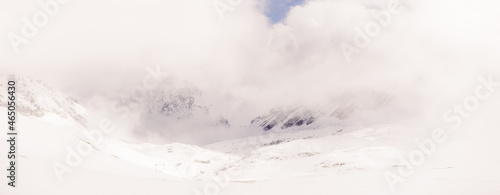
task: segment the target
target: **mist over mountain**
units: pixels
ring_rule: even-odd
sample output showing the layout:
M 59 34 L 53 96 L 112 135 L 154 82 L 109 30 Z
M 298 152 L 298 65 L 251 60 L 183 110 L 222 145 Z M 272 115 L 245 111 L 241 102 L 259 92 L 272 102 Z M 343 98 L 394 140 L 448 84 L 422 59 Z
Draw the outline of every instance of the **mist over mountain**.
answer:
M 418 114 L 416 110 L 410 111 L 403 111 L 406 106 L 394 100 L 396 96 L 386 93 L 371 91 L 347 91 L 339 96 L 332 96 L 313 103 L 299 102 L 277 107 L 271 107 L 261 112 L 257 112 L 249 118 L 239 111 L 235 109 L 229 117 L 217 111 L 226 109 L 223 104 L 214 104 L 206 97 L 214 94 L 208 94 L 190 82 L 176 77 L 164 77 L 156 87 L 146 91 L 138 96 L 125 95 L 120 99 L 108 102 L 116 112 L 104 112 L 104 116 L 114 120 L 123 139 L 135 142 L 143 142 L 164 143 L 181 142 L 202 145 L 224 140 L 258 134 L 267 131 L 295 130 L 293 131 L 308 130 L 336 126 L 361 126 L 382 123 L 386 121 L 402 120 L 408 117 L 414 117 Z M 54 114 L 62 118 L 67 118 L 75 121 L 86 127 L 88 122 L 86 109 L 80 105 L 72 98 L 47 86 L 43 81 L 21 76 L 14 76 L 19 88 L 19 92 L 24 94 L 19 98 L 19 111 L 24 115 L 43 118 L 48 114 Z M 90 118 L 92 124 L 96 124 L 102 117 Z M 113 116 L 125 115 L 124 120 Z M 126 114 L 119 110 L 123 108 L 127 108 Z M 95 107 L 91 106 L 90 109 L 95 113 Z M 7 86 L 3 82 L 1 86 Z M 241 119 L 232 121 L 230 119 Z
M 0 121 L 8 130 L 1 133 L 0 164 L 7 167 L 2 176 L 7 181 L 16 180 L 18 186 L 0 185 L 0 194 L 4 195 L 115 195 L 139 194 L 152 195 L 289 195 L 321 195 L 342 194 L 355 195 L 500 194 L 499 116 L 500 106 L 500 25 L 500 1 L 488 0 L 199 0 L 164 1 L 160 0 L 91 0 L 77 1 L 53 0 L 21 1 L 0 1 L 0 110 Z M 10 106 L 15 96 L 15 113 Z M 16 81 L 14 90 L 8 80 Z
M 138 132 L 142 129 L 152 129 L 144 132 L 159 132 L 161 128 L 172 127 L 184 120 L 186 124 L 215 124 L 219 127 L 231 126 L 233 136 L 245 135 L 243 128 L 261 126 L 266 120 L 280 128 L 285 124 L 305 124 L 323 119 L 329 122 L 347 121 L 361 115 L 363 103 L 347 103 L 334 99 L 347 96 L 355 102 L 370 102 L 372 91 L 392 97 L 386 114 L 370 115 L 387 117 L 372 120 L 389 121 L 396 117 L 420 114 L 428 118 L 441 118 L 429 110 L 444 110 L 443 105 L 458 94 L 464 94 L 479 74 L 498 70 L 498 55 L 493 53 L 499 49 L 498 28 L 491 25 L 498 17 L 495 2 L 483 0 L 478 4 L 465 1 L 402 1 L 401 13 L 393 14 L 377 35 L 368 37 L 367 46 L 351 56 L 350 64 L 341 50 L 342 43 L 353 44 L 366 31 L 365 26 L 380 20 L 375 13 L 386 9 L 390 0 L 372 1 L 322 0 L 306 1 L 291 8 L 281 22 L 271 23 L 265 15 L 267 2 L 259 0 L 244 1 L 225 14 L 224 20 L 220 19 L 211 2 L 176 2 L 175 6 L 155 0 L 139 1 L 111 1 L 86 1 L 59 13 L 65 14 L 49 28 L 43 28 L 43 36 L 38 36 L 18 55 L 2 55 L 2 71 L 43 80 L 68 96 L 75 97 L 93 114 L 90 120 L 93 126 L 102 117 L 114 118 L 122 112 L 114 112 L 126 106 L 131 118 L 125 117 L 120 123 L 124 132 Z M 151 74 L 171 76 L 192 84 L 169 88 L 167 82 L 160 85 L 165 88 L 149 92 L 145 102 L 137 103 L 130 97 L 143 87 L 143 81 Z M 203 128 L 171 128 L 160 132 L 170 134 L 162 138 L 172 137 Z M 5 34 L 20 28 L 22 21 L 8 23 L 0 29 Z M 17 2 L 10 2 L 11 8 L 27 15 L 33 14 Z M 3 54 L 13 53 L 7 42 L 0 49 Z M 230 132 L 220 133 L 221 139 Z M 59 112 L 64 113 L 65 102 Z M 100 17 L 110 14 L 114 17 Z M 141 124 L 151 125 L 144 128 Z
M 72 120 L 85 127 L 87 126 L 87 113 L 85 108 L 79 104 L 75 98 L 69 96 L 46 85 L 43 81 L 32 78 L 15 75 L 0 75 L 0 88 L 7 88 L 7 78 L 15 82 L 18 95 L 16 101 L 17 106 L 16 108 L 18 112 L 26 116 L 39 117 L 45 117 L 49 114 L 54 114 L 62 118 Z M 4 94 L 0 94 L 0 105 L 7 108 L 7 96 Z

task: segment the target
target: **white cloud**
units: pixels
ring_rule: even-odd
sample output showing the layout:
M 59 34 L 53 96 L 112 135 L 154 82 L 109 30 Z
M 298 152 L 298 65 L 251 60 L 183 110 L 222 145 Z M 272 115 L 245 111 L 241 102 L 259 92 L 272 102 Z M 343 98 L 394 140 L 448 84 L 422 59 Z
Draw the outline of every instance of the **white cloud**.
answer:
M 390 92 L 405 98 L 408 93 L 420 95 L 416 97 L 409 97 L 408 102 L 437 98 L 445 99 L 463 90 L 480 71 L 498 70 L 498 54 L 500 27 L 494 25 L 500 18 L 496 10 L 498 3 L 491 1 L 413 1 L 405 4 L 405 10 L 400 14 L 394 15 L 389 26 L 382 29 L 380 35 L 373 38 L 369 46 L 353 57 L 353 64 L 347 64 L 338 46 L 343 42 L 351 42 L 355 35 L 355 27 L 364 25 L 371 20 L 370 11 L 383 9 L 389 1 L 347 0 L 311 0 L 302 5 L 292 8 L 284 24 L 271 25 L 263 14 L 262 1 L 254 0 L 245 0 L 232 11 L 227 13 L 223 22 L 218 18 L 211 1 L 191 0 L 170 2 L 157 0 L 96 0 L 78 1 L 74 0 L 61 8 L 60 13 L 27 44 L 22 46 L 20 54 L 15 54 L 5 36 L 0 42 L 0 62 L 3 72 L 11 72 L 43 78 L 59 88 L 81 98 L 90 106 L 93 94 L 106 94 L 113 97 L 140 83 L 145 74 L 145 67 L 160 64 L 164 71 L 190 81 L 204 90 L 207 97 L 220 112 L 238 116 L 235 120 L 241 123 L 273 106 L 291 104 L 298 101 L 316 102 L 347 89 L 372 89 Z M 39 9 L 35 3 L 4 1 L 0 5 L 1 21 L 0 34 L 5 35 L 10 32 L 20 33 L 22 25 L 21 17 L 29 17 Z

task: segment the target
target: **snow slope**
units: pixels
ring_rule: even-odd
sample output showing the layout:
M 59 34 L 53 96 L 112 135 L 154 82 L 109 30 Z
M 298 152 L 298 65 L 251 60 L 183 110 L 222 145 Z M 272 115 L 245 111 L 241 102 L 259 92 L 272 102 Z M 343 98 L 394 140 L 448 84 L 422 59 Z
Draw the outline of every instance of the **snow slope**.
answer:
M 36 80 L 28 77 L 22 77 L 14 75 L 10 75 L 9 77 L 16 82 L 16 95 L 17 111 L 28 116 L 43 117 L 47 114 L 52 114 L 63 118 L 67 118 L 76 121 L 81 125 L 86 126 L 87 122 L 87 111 L 80 105 L 79 105 L 76 99 L 67 96 L 51 88 L 40 80 Z M 4 90 L 7 86 L 7 78 L 0 76 L 0 88 Z M 5 106 L 7 98 L 0 93 L 0 105 Z
M 19 126 L 21 130 L 19 145 L 20 158 L 18 187 L 13 189 L 3 184 L 0 188 L 2 194 L 157 194 L 197 194 L 205 189 L 217 189 L 209 194 L 392 194 L 383 176 L 386 171 L 397 171 L 398 167 L 409 166 L 397 160 L 399 155 L 406 155 L 417 147 L 412 142 L 417 137 L 425 138 L 429 132 L 395 125 L 384 125 L 367 128 L 350 128 L 330 127 L 313 130 L 280 132 L 216 143 L 201 147 L 176 143 L 164 145 L 142 144 L 134 144 L 108 138 L 93 150 L 72 173 L 66 174 L 62 183 L 58 181 L 50 165 L 55 161 L 64 162 L 67 147 L 74 147 L 83 140 L 88 141 L 83 132 L 88 130 L 71 120 L 60 118 L 37 117 L 21 115 Z M 437 148 L 436 156 L 430 156 L 423 165 L 415 169 L 415 175 L 399 185 L 395 194 L 468 194 L 482 192 L 479 194 L 498 194 L 500 190 L 500 157 L 494 154 L 497 141 L 492 138 L 469 144 L 463 144 L 467 137 L 479 132 L 484 135 L 495 134 L 494 130 L 485 129 L 474 132 L 465 131 L 447 144 Z M 0 163 L 6 164 L 6 158 L 0 158 Z M 5 113 L 6 109 L 2 107 L 0 112 Z M 7 152 L 3 146 L 1 153 Z M 1 139 L 5 139 L 5 135 L 1 134 Z
M 478 111 L 464 123 L 459 130 L 446 130 L 447 141 L 433 146 L 434 153 L 423 156 L 422 163 L 415 165 L 408 157 L 421 149 L 414 141 L 430 139 L 434 130 L 412 120 L 400 121 L 396 124 L 356 125 L 347 123 L 321 124 L 321 120 L 307 126 L 284 128 L 272 128 L 265 131 L 258 127 L 257 135 L 199 146 L 177 143 L 158 145 L 147 143 L 130 143 L 105 136 L 101 143 L 95 143 L 88 135 L 92 130 L 83 125 L 86 110 L 74 101 L 34 80 L 19 78 L 19 92 L 25 94 L 19 100 L 20 104 L 24 104 L 17 116 L 18 142 L 18 170 L 17 185 L 16 189 L 0 184 L 0 194 L 15 195 L 44 194 L 58 195 L 75 194 L 149 194 L 189 194 L 193 195 L 206 194 L 317 194 L 321 195 L 340 194 L 465 194 L 478 194 L 495 195 L 500 193 L 500 157 L 497 153 L 500 145 L 498 141 L 500 125 L 497 118 L 500 105 L 498 101 Z M 406 174 L 394 187 L 394 192 L 386 179 L 387 173 L 400 174 L 402 169 Z M 68 155 L 75 151 L 81 155 L 81 161 L 73 166 L 67 164 Z M 71 170 L 63 174 L 60 181 L 54 169 L 56 163 L 68 166 Z M 4 106 L 0 106 L 0 119 L 5 123 L 7 110 Z M 84 155 L 77 149 L 82 146 L 89 148 L 88 154 Z M 0 153 L 6 154 L 8 147 L 4 141 Z M 4 155 L 0 160 L 0 164 L 7 165 L 7 159 Z M 308 109 L 296 109 L 290 116 Z M 7 140 L 6 133 L 1 133 L 0 139 Z M 351 115 L 350 120 L 357 120 L 358 115 Z M 357 112 L 365 113 L 361 108 Z

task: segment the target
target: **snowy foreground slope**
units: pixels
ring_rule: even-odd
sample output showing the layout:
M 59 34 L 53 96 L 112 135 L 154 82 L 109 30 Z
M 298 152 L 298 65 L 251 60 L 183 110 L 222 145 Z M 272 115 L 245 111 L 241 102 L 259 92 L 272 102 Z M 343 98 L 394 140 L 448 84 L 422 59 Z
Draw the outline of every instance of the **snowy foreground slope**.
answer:
M 29 116 L 42 117 L 46 115 L 56 115 L 62 118 L 74 120 L 81 125 L 86 126 L 87 122 L 87 115 L 86 111 L 74 98 L 66 96 L 62 93 L 51 88 L 42 81 L 27 77 L 12 76 L 16 82 L 17 98 L 16 106 L 17 111 L 25 115 Z M 7 79 L 0 75 L 0 88 L 5 89 L 7 86 Z M 7 100 L 6 94 L 0 94 L 0 105 L 4 106 L 7 104 Z M 20 97 L 19 94 L 23 94 Z
M 394 186 L 396 191 L 392 192 L 385 177 L 388 172 L 398 174 L 398 169 L 412 166 L 407 162 L 401 161 L 399 155 L 407 159 L 410 153 L 418 149 L 414 142 L 415 138 L 423 139 L 430 138 L 430 129 L 413 129 L 401 124 L 397 125 L 390 124 L 360 128 L 356 127 L 328 127 L 319 129 L 298 131 L 288 130 L 266 132 L 258 136 L 220 142 L 201 147 L 176 143 L 164 145 L 142 144 L 135 144 L 107 138 L 99 145 L 93 145 L 89 155 L 82 157 L 80 165 L 71 168 L 71 173 L 64 173 L 60 183 L 52 167 L 54 162 L 65 163 L 69 148 L 75 149 L 82 141 L 87 144 L 92 142 L 84 133 L 90 131 L 74 120 L 63 118 L 55 114 L 46 114 L 42 117 L 20 115 L 18 121 L 18 128 L 21 132 L 18 142 L 18 187 L 14 189 L 4 184 L 0 187 L 1 194 L 13 195 L 18 194 L 107 194 L 194 194 L 379 194 L 500 194 L 500 155 L 498 155 L 498 125 L 481 125 L 496 120 L 494 115 L 472 118 L 459 130 L 447 133 L 448 139 L 445 143 L 436 145 L 434 153 L 426 157 L 422 164 L 414 167 L 412 174 Z M 7 165 L 6 158 L 0 158 L 0 164 Z M 0 107 L 0 113 L 6 113 L 5 107 Z M 6 147 L 1 147 L 1 153 L 6 154 Z M 0 134 L 2 141 L 6 139 L 5 134 Z

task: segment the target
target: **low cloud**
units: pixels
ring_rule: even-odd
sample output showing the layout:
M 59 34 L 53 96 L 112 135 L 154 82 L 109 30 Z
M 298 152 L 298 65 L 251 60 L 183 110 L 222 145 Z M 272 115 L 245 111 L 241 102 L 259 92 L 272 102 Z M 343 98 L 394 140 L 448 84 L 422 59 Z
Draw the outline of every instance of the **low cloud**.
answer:
M 213 112 L 226 116 L 237 127 L 248 125 L 249 120 L 277 106 L 285 106 L 297 103 L 312 104 L 326 101 L 347 91 L 380 91 L 395 96 L 402 107 L 422 113 L 431 106 L 440 107 L 456 95 L 464 93 L 481 73 L 498 71 L 499 57 L 493 52 L 498 51 L 500 43 L 500 27 L 494 25 L 500 18 L 496 8 L 500 3 L 485 0 L 475 1 L 399 1 L 403 9 L 400 13 L 392 15 L 390 22 L 386 27 L 381 27 L 379 35 L 370 38 L 370 44 L 352 56 L 351 62 L 347 63 L 341 49 L 342 42 L 352 44 L 357 35 L 356 28 L 363 29 L 368 22 L 377 22 L 372 13 L 386 9 L 390 0 L 369 1 L 365 0 L 311 0 L 292 8 L 283 23 L 271 24 L 264 14 L 263 1 L 247 0 L 225 13 L 223 21 L 218 16 L 211 1 L 200 1 L 196 0 L 169 2 L 157 0 L 107 0 L 103 1 L 91 0 L 87 1 L 71 1 L 27 44 L 22 46 L 17 55 L 6 37 L 0 41 L 0 62 L 3 71 L 39 78 L 72 96 L 76 96 L 83 105 L 98 112 L 111 114 L 103 104 L 114 105 L 122 95 L 131 93 L 136 87 L 140 87 L 147 72 L 146 68 L 158 65 L 165 74 L 188 81 L 202 90 L 204 100 Z M 0 21 L 6 24 L 0 27 L 0 34 L 6 35 L 10 32 L 21 33 L 23 16 L 28 18 L 40 9 L 35 3 L 17 2 L 1 2 Z M 190 127 L 187 131 L 180 130 L 168 132 L 166 137 L 187 137 L 202 131 L 194 130 L 189 134 L 189 129 L 203 129 Z M 140 125 L 138 115 L 126 125 L 131 130 Z M 225 138 L 223 133 L 205 140 L 198 142 L 203 143 Z

